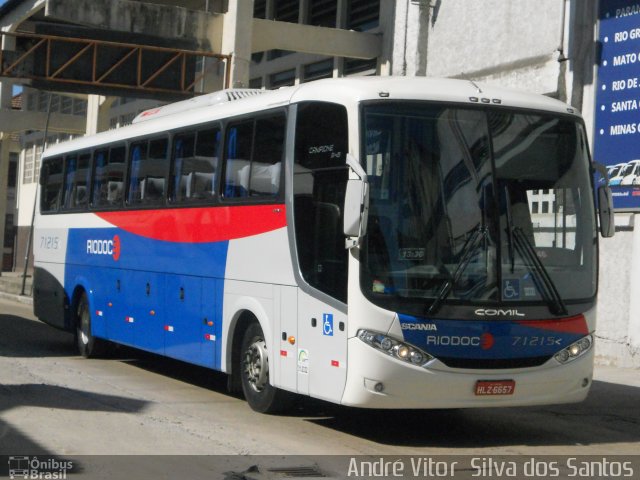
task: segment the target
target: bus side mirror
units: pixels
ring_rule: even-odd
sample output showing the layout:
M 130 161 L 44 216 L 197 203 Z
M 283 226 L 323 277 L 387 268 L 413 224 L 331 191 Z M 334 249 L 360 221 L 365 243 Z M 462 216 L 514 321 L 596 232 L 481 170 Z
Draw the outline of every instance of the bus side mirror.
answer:
M 613 237 L 615 233 L 615 221 L 612 196 L 611 189 L 607 186 L 600 186 L 598 189 L 598 206 L 600 229 L 601 237 L 608 238 Z
M 608 238 L 613 237 L 615 233 L 615 223 L 612 194 L 609 186 L 609 178 L 607 170 L 603 165 L 596 162 L 592 162 L 592 168 L 599 173 L 604 181 L 604 185 L 597 188 L 598 211 L 601 237 Z
M 366 231 L 368 212 L 368 199 L 369 187 L 366 174 L 361 166 L 352 155 L 347 154 L 347 163 L 350 168 L 350 178 L 347 183 L 345 197 L 343 222 L 344 232 L 346 239 L 346 248 L 350 249 L 359 245 Z

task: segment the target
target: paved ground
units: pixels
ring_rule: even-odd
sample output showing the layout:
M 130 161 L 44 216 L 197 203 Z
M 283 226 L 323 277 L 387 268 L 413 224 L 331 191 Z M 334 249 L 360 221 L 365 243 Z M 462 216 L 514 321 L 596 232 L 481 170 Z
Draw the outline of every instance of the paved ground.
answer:
M 320 455 L 417 456 L 443 455 L 501 456 L 506 455 L 632 455 L 640 453 L 640 371 L 597 367 L 594 385 L 587 401 L 576 405 L 525 408 L 442 411 L 372 411 L 343 408 L 317 401 L 301 401 L 293 412 L 284 416 L 267 416 L 252 412 L 243 400 L 226 393 L 226 377 L 219 373 L 123 348 L 110 358 L 101 360 L 85 360 L 76 356 L 72 336 L 49 327 L 33 319 L 30 306 L 0 298 L 0 455 L 271 455 L 266 462 L 278 462 L 282 455 L 297 455 L 297 463 L 312 464 Z M 201 459 L 171 462 L 176 469 L 196 469 Z M 103 473 L 113 463 L 102 457 Z M 148 472 L 150 461 L 144 460 L 140 468 Z M 219 457 L 219 463 L 236 457 Z M 246 478 L 263 478 L 247 474 Z

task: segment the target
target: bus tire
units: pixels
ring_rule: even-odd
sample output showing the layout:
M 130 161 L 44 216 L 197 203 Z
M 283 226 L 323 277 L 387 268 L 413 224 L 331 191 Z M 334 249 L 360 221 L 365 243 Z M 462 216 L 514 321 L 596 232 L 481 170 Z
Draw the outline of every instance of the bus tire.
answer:
M 263 332 L 258 322 L 252 322 L 245 331 L 243 336 L 239 366 L 243 393 L 250 407 L 255 411 L 262 413 L 274 413 L 283 411 L 290 407 L 292 395 L 271 385 L 269 381 L 269 357 Z
M 80 297 L 77 306 L 76 329 L 76 341 L 78 349 L 80 355 L 86 358 L 96 358 L 102 356 L 106 353 L 106 342 L 93 336 L 91 326 L 91 313 L 87 296 L 84 291 Z

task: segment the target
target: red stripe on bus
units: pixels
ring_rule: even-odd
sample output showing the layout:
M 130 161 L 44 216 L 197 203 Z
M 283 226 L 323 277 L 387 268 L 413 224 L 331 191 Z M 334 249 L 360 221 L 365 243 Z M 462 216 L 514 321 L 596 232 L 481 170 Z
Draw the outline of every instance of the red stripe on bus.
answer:
M 588 326 L 585 317 L 581 314 L 576 316 L 563 319 L 537 320 L 519 321 L 518 324 L 529 327 L 557 332 L 578 334 L 585 335 L 589 334 Z
M 286 215 L 284 205 L 255 205 L 253 206 L 233 206 L 173 209 L 106 212 L 96 212 L 97 216 L 111 224 L 127 232 L 144 237 L 170 242 L 193 243 L 208 243 L 248 237 L 276 230 L 286 226 Z

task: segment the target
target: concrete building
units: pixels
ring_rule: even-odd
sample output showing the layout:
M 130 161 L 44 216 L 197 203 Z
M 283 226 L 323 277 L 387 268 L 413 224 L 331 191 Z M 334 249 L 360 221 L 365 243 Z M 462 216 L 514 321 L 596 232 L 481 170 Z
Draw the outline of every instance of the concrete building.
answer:
M 276 88 L 321 78 L 356 74 L 411 75 L 462 78 L 548 95 L 569 103 L 583 112 L 592 143 L 596 120 L 599 8 L 599 1 L 571 0 L 413 0 L 197 0 L 186 1 L 150 0 L 141 11 L 141 2 L 130 0 L 101 1 L 77 0 L 10 0 L 0 10 L 0 24 L 4 30 L 33 29 L 37 22 L 58 20 L 128 36 L 153 33 L 186 42 L 196 48 L 230 56 L 229 83 L 234 86 Z M 635 212 L 618 215 L 619 230 L 615 238 L 601 241 L 601 267 L 598 357 L 603 362 L 640 366 L 640 298 L 632 295 L 640 286 L 640 235 L 635 230 Z M 139 110 L 136 103 L 95 98 L 89 100 L 89 131 L 117 127 Z M 541 192 L 529 201 L 542 223 L 550 222 L 557 200 L 551 192 Z M 33 196 L 32 188 L 23 187 L 19 195 L 19 228 L 27 227 L 29 214 L 23 214 L 23 197 Z M 206 81 L 205 91 L 221 87 L 221 71 Z M 30 157 L 22 154 L 20 172 L 26 172 Z M 152 23 L 154 18 L 172 18 L 171 22 Z M 616 5 L 634 2 L 613 0 Z M 204 70 L 208 59 L 197 67 Z M 626 7 L 622 6 L 621 15 L 626 16 Z
M 16 189 L 18 180 L 19 153 L 17 150 L 19 139 L 18 135 L 8 136 L 8 140 L 13 151 L 9 151 L 8 161 L 6 193 L 6 206 L 4 228 L 3 234 L 4 238 L 4 246 L 2 256 L 1 269 L 6 271 L 14 268 L 16 261 L 16 254 L 15 249 L 17 242 L 17 200 Z M 12 110 L 20 110 L 22 105 L 22 95 L 16 95 L 12 98 L 11 107 Z

